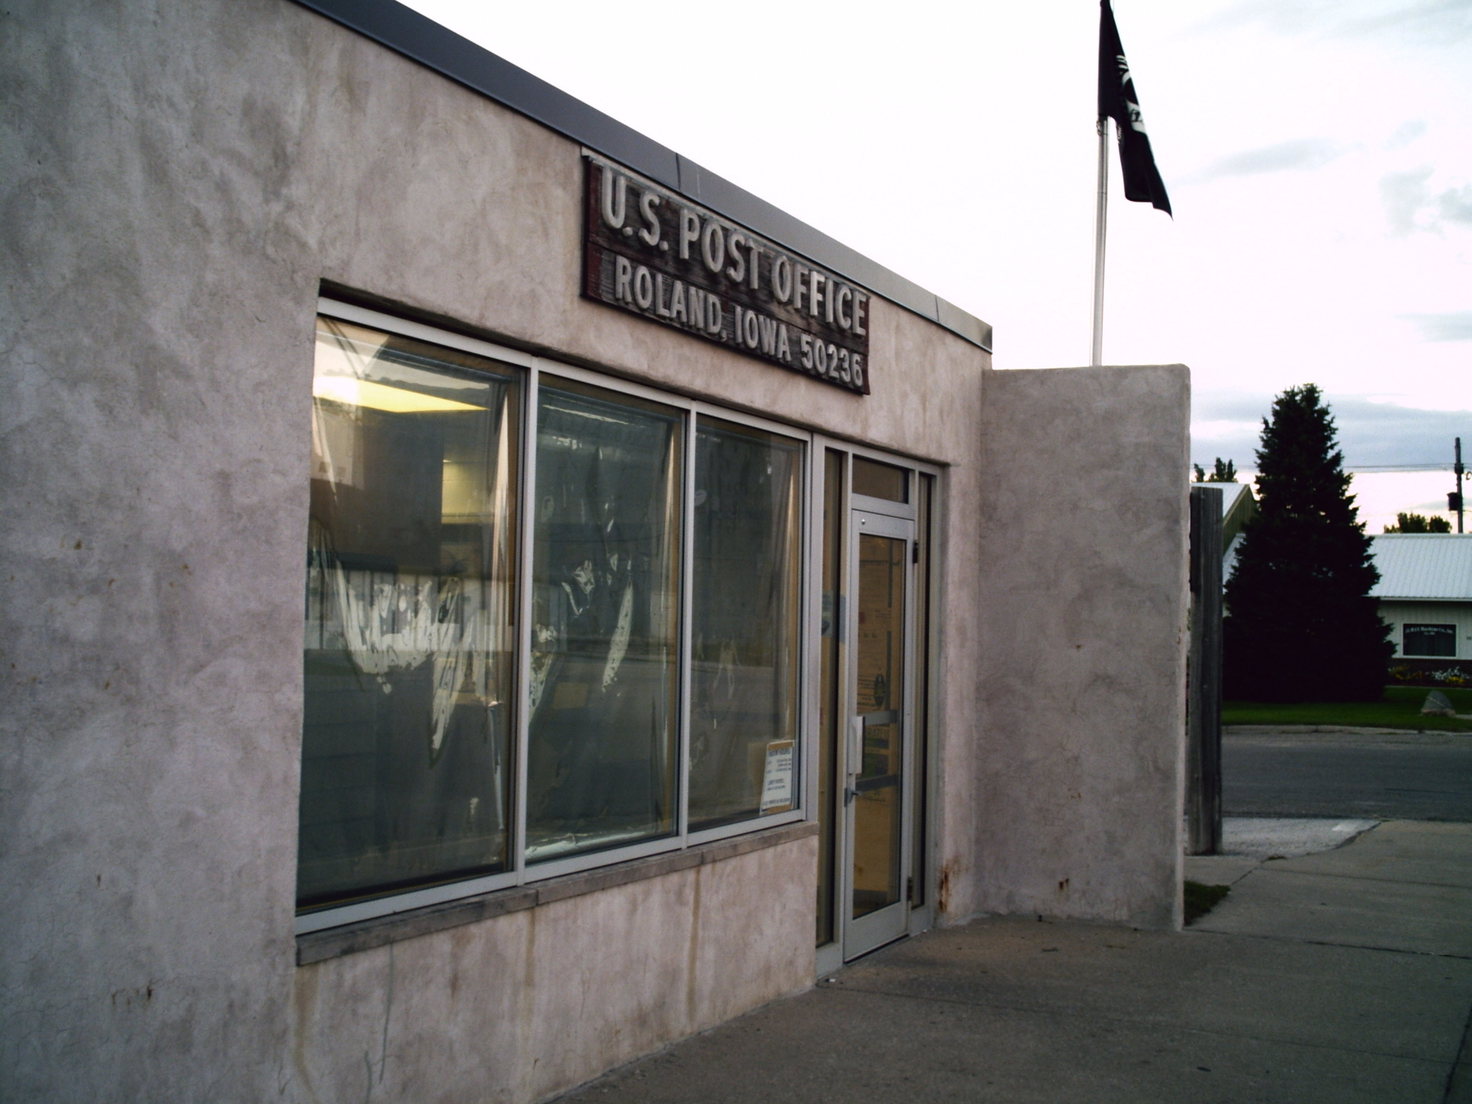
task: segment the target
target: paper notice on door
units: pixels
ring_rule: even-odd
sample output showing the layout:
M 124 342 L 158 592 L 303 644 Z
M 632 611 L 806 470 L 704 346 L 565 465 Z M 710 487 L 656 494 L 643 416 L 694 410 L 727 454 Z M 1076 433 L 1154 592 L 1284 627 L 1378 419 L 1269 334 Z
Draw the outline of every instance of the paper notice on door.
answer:
M 766 747 L 764 778 L 760 810 L 762 814 L 790 810 L 794 805 L 793 789 L 795 740 L 769 742 Z

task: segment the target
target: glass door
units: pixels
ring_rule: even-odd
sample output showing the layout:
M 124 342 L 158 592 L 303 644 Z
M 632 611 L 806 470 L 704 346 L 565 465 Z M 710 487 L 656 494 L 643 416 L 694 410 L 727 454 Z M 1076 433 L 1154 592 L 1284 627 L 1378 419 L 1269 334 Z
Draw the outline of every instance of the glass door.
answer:
M 848 684 L 847 737 L 843 751 L 845 864 L 843 957 L 850 960 L 907 933 L 911 847 L 913 635 L 912 566 L 914 546 L 914 521 L 857 510 L 851 514 L 850 577 L 852 581 L 850 623 L 854 628 Z

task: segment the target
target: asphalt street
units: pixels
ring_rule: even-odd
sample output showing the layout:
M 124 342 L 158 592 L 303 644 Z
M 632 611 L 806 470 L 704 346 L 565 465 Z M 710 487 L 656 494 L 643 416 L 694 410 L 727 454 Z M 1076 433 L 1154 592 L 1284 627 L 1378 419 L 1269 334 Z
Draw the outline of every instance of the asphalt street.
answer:
M 1472 822 L 1472 733 L 1398 733 L 1358 730 L 1267 730 L 1253 727 L 1227 729 L 1223 739 L 1223 812 L 1231 816 L 1314 817 L 1355 817 Z

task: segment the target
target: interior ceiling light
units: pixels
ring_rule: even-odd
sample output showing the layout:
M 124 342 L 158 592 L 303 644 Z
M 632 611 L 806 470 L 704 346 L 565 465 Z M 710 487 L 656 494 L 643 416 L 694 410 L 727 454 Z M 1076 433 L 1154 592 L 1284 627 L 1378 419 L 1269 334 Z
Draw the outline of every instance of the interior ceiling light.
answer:
M 314 397 L 350 405 L 396 413 L 411 413 L 474 411 L 484 410 L 480 406 L 359 378 L 337 375 L 318 375 L 314 378 L 313 389 Z

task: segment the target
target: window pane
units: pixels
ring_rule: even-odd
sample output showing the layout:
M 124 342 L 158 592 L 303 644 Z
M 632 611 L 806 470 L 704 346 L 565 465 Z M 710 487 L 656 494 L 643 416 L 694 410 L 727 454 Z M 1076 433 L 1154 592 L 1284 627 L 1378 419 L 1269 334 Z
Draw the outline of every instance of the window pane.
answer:
M 908 471 L 885 463 L 854 456 L 853 461 L 853 491 L 857 494 L 903 503 L 908 503 Z
M 900 900 L 901 890 L 903 821 L 904 715 L 907 545 L 903 540 L 863 533 L 859 535 L 858 623 L 855 627 L 857 712 L 863 717 L 862 756 L 856 783 L 852 916 L 857 918 Z
M 801 449 L 797 443 L 748 428 L 702 419 L 697 434 L 694 534 L 689 825 L 696 830 L 793 808 L 798 803 L 797 754 Z
M 310 532 L 306 604 L 305 695 L 298 887 L 299 904 L 306 908 L 506 868 L 512 642 L 511 621 L 516 380 L 498 365 L 462 353 L 325 318 L 319 319 L 314 387 Z
M 559 857 L 674 832 L 675 804 L 680 527 L 679 494 L 681 419 L 677 413 L 560 382 L 543 387 L 539 397 L 533 567 L 534 608 L 532 636 L 526 851 L 529 862 Z
M 1404 624 L 1403 629 L 1403 654 L 1407 656 L 1446 657 L 1456 657 L 1456 627 L 1451 624 Z

